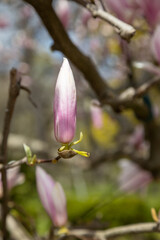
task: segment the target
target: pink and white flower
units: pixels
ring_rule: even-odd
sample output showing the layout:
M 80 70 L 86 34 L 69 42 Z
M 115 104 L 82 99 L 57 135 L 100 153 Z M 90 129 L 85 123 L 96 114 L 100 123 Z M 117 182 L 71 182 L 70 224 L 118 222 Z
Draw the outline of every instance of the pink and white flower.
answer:
M 13 187 L 16 187 L 14 186 L 19 185 L 23 183 L 25 179 L 24 175 L 23 173 L 19 173 L 20 168 L 18 165 L 17 167 L 11 168 L 7 170 L 7 184 L 9 192 Z M 2 176 L 0 172 L 0 199 L 3 195 L 2 180 Z
M 73 74 L 68 61 L 65 57 L 63 63 L 58 76 L 55 89 L 54 102 L 54 129 L 55 137 L 57 141 L 65 144 L 71 142 L 74 137 L 75 133 L 76 125 L 76 88 L 74 79 Z
M 58 227 L 61 227 L 65 225 L 67 221 L 67 217 L 66 202 L 65 194 L 61 185 L 60 184 L 60 183 L 54 181 L 53 178 L 40 167 L 37 167 L 36 170 L 36 177 L 37 187 L 40 199 L 43 205 L 43 206 L 50 217 L 54 225 Z

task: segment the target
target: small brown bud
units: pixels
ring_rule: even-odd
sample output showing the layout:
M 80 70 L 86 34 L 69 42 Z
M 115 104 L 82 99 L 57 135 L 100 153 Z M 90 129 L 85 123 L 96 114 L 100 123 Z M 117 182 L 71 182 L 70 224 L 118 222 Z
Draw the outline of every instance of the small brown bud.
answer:
M 74 156 L 78 154 L 72 150 L 64 150 L 62 151 L 58 151 L 58 155 L 62 158 L 66 159 L 74 157 Z

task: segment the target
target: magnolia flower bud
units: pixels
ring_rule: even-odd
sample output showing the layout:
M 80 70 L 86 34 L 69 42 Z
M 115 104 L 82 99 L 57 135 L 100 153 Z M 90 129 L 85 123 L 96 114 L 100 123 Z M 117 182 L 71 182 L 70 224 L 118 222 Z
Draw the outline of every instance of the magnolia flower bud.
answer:
M 58 227 L 64 226 L 67 221 L 66 201 L 65 195 L 61 185 L 60 184 L 60 183 L 54 181 L 51 176 L 44 171 L 41 167 L 37 167 L 36 170 L 36 177 L 37 187 L 40 199 L 44 207 L 51 219 L 54 225 Z
M 65 57 L 63 63 L 58 76 L 56 85 L 55 89 L 54 102 L 54 129 L 55 137 L 57 141 L 65 144 L 71 142 L 73 138 L 75 133 L 76 123 L 76 89 L 73 74 L 68 61 Z

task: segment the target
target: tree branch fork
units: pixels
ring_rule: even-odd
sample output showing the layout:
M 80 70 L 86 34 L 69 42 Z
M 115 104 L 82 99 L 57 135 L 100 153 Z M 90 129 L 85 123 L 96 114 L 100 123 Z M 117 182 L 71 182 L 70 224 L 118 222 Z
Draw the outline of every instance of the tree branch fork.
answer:
M 153 85 L 152 83 L 146 87 L 136 90 L 138 89 L 127 89 L 118 96 L 109 86 L 106 82 L 100 75 L 91 59 L 80 51 L 73 43 L 70 39 L 58 17 L 56 14 L 54 9 L 51 4 L 51 1 L 38 0 L 24 0 L 33 6 L 38 14 L 49 33 L 54 42 L 52 49 L 61 51 L 65 55 L 82 73 L 96 94 L 102 105 L 106 104 L 111 106 L 117 113 L 125 109 L 129 108 L 133 110 L 138 117 L 138 113 L 144 114 L 144 118 L 148 113 L 148 109 L 141 100 L 140 97 L 144 95 L 149 89 Z M 107 22 L 107 18 L 113 20 L 110 20 L 110 24 L 115 27 L 121 32 L 130 32 L 132 36 L 134 31 L 132 26 L 129 25 L 116 18 L 107 12 L 103 9 L 98 7 L 95 3 L 91 3 L 91 1 L 77 0 L 72 0 L 85 7 L 92 13 L 93 17 L 103 17 Z M 160 82 L 156 79 L 156 83 Z M 132 31 L 127 31 L 127 29 Z
M 103 9 L 98 8 L 95 4 L 87 4 L 86 7 L 89 10 L 93 17 L 102 19 L 103 20 L 107 22 L 114 27 L 117 33 L 124 39 L 128 41 L 132 40 L 131 39 L 134 35 L 136 31 L 134 27 L 122 21 L 111 14 L 107 12 Z

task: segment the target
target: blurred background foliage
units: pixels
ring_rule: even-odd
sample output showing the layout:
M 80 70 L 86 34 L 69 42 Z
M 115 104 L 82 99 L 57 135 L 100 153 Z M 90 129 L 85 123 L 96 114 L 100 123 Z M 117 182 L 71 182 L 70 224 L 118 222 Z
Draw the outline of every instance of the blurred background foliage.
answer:
M 108 107 L 102 108 L 102 124 L 100 128 L 95 127 L 91 114 L 92 101 L 95 97 L 93 92 L 77 69 L 72 66 L 77 88 L 77 131 L 75 139 L 79 138 L 80 130 L 84 135 L 84 140 L 77 147 L 91 153 L 91 157 L 87 159 L 78 156 L 70 160 L 61 160 L 57 165 L 45 164 L 44 168 L 52 175 L 55 180 L 61 183 L 66 194 L 69 222 L 69 226 L 96 229 L 102 229 L 134 223 L 153 221 L 150 212 L 151 207 L 160 208 L 160 186 L 158 180 L 154 181 L 151 176 L 146 183 L 143 178 L 134 184 L 138 171 L 124 178 L 125 183 L 131 180 L 130 190 L 124 191 L 119 179 L 123 172 L 123 168 L 119 163 L 125 156 L 116 157 L 116 161 L 108 160 L 108 152 L 115 151 L 122 144 L 140 156 L 147 156 L 149 149 L 149 144 L 143 135 L 143 130 L 134 131 L 139 124 L 143 128 L 140 121 L 134 116 L 133 112 L 129 110 L 119 114 L 115 113 Z M 51 40 L 33 9 L 28 5 L 19 0 L 9 1 L 0 1 L 0 110 L 1 114 L 0 123 L 0 131 L 2 135 L 4 116 L 8 94 L 9 74 L 11 67 L 16 67 L 22 75 L 22 84 L 31 89 L 31 97 L 36 104 L 37 108 L 29 101 L 27 93 L 22 91 L 17 101 L 12 123 L 9 139 L 9 160 L 18 160 L 24 157 L 23 143 L 28 144 L 36 155 L 41 158 L 47 158 L 56 157 L 59 145 L 55 140 L 53 130 L 53 106 L 54 86 L 63 57 L 60 52 L 51 52 L 49 48 L 52 44 Z M 102 75 L 113 89 L 124 89 L 132 84 L 138 86 L 152 77 L 155 71 L 159 71 L 158 63 L 153 55 L 151 47 L 151 39 L 153 35 L 153 29 L 141 13 L 136 12 L 132 24 L 141 28 L 137 33 L 129 45 L 123 42 L 113 30 L 111 26 L 99 20 L 91 18 L 87 12 L 74 3 L 68 3 L 64 14 L 59 6 L 64 4 L 65 1 L 54 1 L 54 6 L 71 38 L 82 51 L 91 56 Z M 37 194 L 35 178 L 35 167 L 29 167 L 25 165 L 20 168 L 25 177 L 24 183 L 13 188 L 10 193 L 11 214 L 17 218 L 32 234 L 46 235 L 52 224 L 44 210 Z M 159 86 L 148 93 L 155 108 L 157 121 L 159 122 Z M 132 239 L 157 240 L 157 234 L 146 234 L 142 236 L 129 236 L 116 238 L 120 240 Z M 92 166 L 100 157 L 103 163 Z M 134 81 L 129 76 L 130 67 L 134 76 Z M 151 70 L 145 66 L 147 60 L 151 65 Z M 132 172 L 132 166 L 128 166 L 126 172 Z

